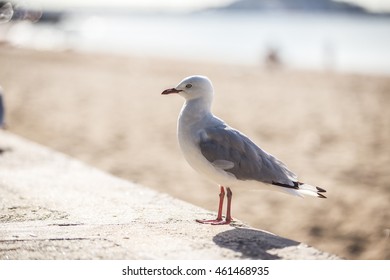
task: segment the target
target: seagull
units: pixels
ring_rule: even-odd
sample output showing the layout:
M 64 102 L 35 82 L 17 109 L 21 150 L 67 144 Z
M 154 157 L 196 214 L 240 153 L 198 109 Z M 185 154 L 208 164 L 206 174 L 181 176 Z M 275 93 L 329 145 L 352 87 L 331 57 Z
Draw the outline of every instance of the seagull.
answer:
M 284 163 L 258 146 L 244 134 L 228 125 L 222 120 L 212 114 L 211 109 L 214 93 L 213 85 L 209 79 L 204 76 L 196 75 L 185 78 L 175 87 L 164 90 L 161 95 L 178 94 L 186 99 L 179 115 L 177 131 L 179 146 L 185 158 L 192 168 L 220 186 L 218 213 L 216 219 L 208 220 L 195 220 L 201 224 L 224 225 L 230 224 L 233 220 L 231 213 L 232 193 L 231 188 L 252 189 L 266 189 L 279 191 L 301 197 L 305 195 L 321 198 L 326 198 L 323 194 L 327 190 L 298 181 L 297 175 L 290 171 Z M 226 188 L 227 206 L 225 220 L 222 216 L 222 211 Z

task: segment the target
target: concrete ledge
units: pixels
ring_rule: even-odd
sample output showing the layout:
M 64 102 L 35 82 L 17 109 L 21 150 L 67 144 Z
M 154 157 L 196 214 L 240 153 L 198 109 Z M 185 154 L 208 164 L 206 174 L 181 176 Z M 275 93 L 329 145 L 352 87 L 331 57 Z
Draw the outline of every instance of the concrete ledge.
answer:
M 334 259 L 338 257 L 317 250 L 304 244 L 277 236 L 267 232 L 251 228 L 237 221 L 232 226 L 218 226 L 202 225 L 195 222 L 195 218 L 213 218 L 215 214 L 169 196 L 115 177 L 86 165 L 65 155 L 55 152 L 6 132 L 0 131 L 0 259 Z

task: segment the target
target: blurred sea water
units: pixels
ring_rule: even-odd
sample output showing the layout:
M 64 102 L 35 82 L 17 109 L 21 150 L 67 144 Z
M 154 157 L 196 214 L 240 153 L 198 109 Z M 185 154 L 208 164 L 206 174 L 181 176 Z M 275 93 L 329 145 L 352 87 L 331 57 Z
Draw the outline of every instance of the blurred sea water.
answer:
M 168 57 L 201 61 L 212 61 L 245 65 L 263 65 L 266 58 L 271 52 L 283 66 L 292 68 L 375 74 L 390 74 L 390 17 L 380 17 L 337 14 L 333 15 L 317 13 L 313 14 L 301 13 L 201 13 L 168 15 L 164 14 L 152 14 L 88 12 L 69 12 L 57 23 L 35 23 L 21 22 L 13 24 L 5 31 L 0 31 L 0 36 L 14 44 L 41 49 L 73 50 L 91 52 L 115 53 L 145 56 Z

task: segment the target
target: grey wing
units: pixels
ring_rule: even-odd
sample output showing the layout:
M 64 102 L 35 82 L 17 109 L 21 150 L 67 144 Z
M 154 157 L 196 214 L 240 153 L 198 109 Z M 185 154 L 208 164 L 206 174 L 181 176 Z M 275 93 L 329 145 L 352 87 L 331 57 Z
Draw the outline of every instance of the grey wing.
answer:
M 264 151 L 255 144 L 247 137 L 238 131 L 223 125 L 217 126 L 204 129 L 200 132 L 199 145 L 202 155 L 211 163 L 216 167 L 220 168 L 234 175 L 237 179 L 244 180 L 254 180 L 267 183 L 291 186 L 295 187 L 297 176 L 287 168 L 285 164 L 273 156 Z

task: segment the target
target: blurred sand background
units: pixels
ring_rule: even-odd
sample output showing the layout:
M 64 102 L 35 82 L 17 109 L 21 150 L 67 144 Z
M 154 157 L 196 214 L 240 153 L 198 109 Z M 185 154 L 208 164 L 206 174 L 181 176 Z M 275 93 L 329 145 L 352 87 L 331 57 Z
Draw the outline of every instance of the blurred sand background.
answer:
M 297 198 L 274 192 L 234 192 L 233 216 L 253 226 L 306 243 L 348 259 L 390 259 L 390 238 L 386 237 L 390 227 L 390 77 L 281 70 L 266 71 L 257 67 L 202 63 L 164 59 L 25 50 L 0 46 L 0 83 L 4 89 L 7 108 L 7 121 L 10 131 L 65 153 L 111 173 L 211 210 L 217 209 L 218 188 L 191 169 L 180 153 L 176 137 L 176 122 L 183 100 L 177 96 L 160 96 L 162 90 L 174 86 L 184 77 L 194 74 L 207 75 L 213 82 L 216 91 L 214 113 L 249 136 L 262 147 L 282 160 L 305 181 L 326 188 L 328 199 Z

